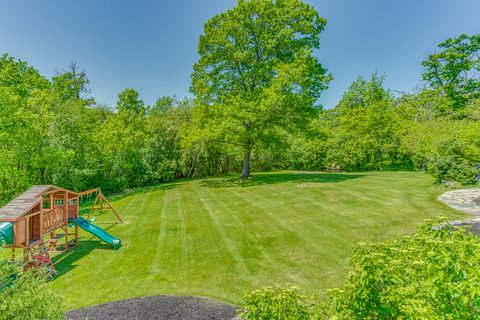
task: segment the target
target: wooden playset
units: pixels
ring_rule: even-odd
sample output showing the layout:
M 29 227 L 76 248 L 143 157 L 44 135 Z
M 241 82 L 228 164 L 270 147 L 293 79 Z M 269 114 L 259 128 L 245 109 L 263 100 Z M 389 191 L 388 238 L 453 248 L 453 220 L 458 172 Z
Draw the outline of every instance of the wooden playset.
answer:
M 66 251 L 78 245 L 79 227 L 109 243 L 116 249 L 121 245 L 120 240 L 109 234 L 104 230 L 85 219 L 79 216 L 79 200 L 84 196 L 96 194 L 95 200 L 90 210 L 88 220 L 99 202 L 100 208 L 104 208 L 104 203 L 113 211 L 122 224 L 122 219 L 101 191 L 97 188 L 78 193 L 51 185 L 36 185 L 26 191 L 0 209 L 0 244 L 12 249 L 12 259 L 15 260 L 16 250 L 23 249 L 23 261 L 24 269 L 43 266 L 54 274 L 55 270 L 49 252 L 53 251 L 57 252 Z

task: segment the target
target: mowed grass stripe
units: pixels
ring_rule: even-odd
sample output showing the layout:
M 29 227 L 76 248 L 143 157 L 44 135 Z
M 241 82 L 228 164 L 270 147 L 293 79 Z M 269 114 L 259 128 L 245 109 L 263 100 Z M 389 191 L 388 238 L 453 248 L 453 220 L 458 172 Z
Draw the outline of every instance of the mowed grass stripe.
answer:
M 190 250 L 188 241 L 188 237 L 185 218 L 185 211 L 183 203 L 182 196 L 177 188 L 175 191 L 177 200 L 177 209 L 178 217 L 180 221 L 181 235 L 181 271 L 185 274 L 188 270 L 188 263 Z
M 168 208 L 168 204 L 167 191 L 163 191 L 160 196 L 157 192 L 157 198 L 162 200 L 162 205 L 159 214 L 160 219 L 156 227 L 159 231 L 157 238 L 154 242 L 155 249 L 152 253 L 153 257 L 153 262 L 151 266 L 151 273 L 155 274 L 162 269 L 162 255 L 166 242 L 164 239 L 166 236 L 166 217 Z
M 305 213 L 300 212 L 296 206 L 292 206 L 291 201 L 297 197 L 296 193 L 292 191 L 287 194 L 278 188 L 275 193 L 271 193 L 270 186 L 265 193 L 245 188 L 250 194 L 250 198 L 259 200 L 262 198 L 268 198 L 268 194 L 275 195 L 271 199 L 280 205 L 275 211 L 271 212 L 265 210 L 271 221 L 274 221 L 282 226 L 286 232 L 285 234 L 294 234 L 294 237 L 288 237 L 291 241 L 282 240 L 283 237 L 277 237 L 282 244 L 279 248 L 279 253 L 284 259 L 283 269 L 288 272 L 290 277 L 295 277 L 299 269 L 314 268 L 316 272 L 314 277 L 319 278 L 319 282 L 329 282 L 329 278 L 325 276 L 322 270 L 324 266 L 332 266 L 343 260 L 337 257 L 338 253 L 337 247 L 335 241 L 330 240 L 321 242 L 317 239 L 325 239 L 324 235 L 327 231 L 328 225 L 319 227 L 313 226 L 313 223 L 306 223 L 304 218 Z M 298 281 L 304 281 L 308 282 L 313 279 L 303 279 Z M 268 208 L 268 201 L 266 205 Z
M 235 243 L 225 229 L 220 220 L 221 216 L 215 206 L 211 204 L 212 200 L 207 197 L 201 193 L 200 188 L 193 188 L 197 196 L 201 201 L 202 209 L 206 211 L 215 228 L 214 230 L 220 235 L 223 242 L 229 254 L 234 260 L 236 265 L 237 273 L 240 277 L 251 274 L 251 273 L 244 260 L 242 256 L 238 247 L 239 244 Z
M 290 211 L 295 222 L 301 224 L 306 232 L 312 237 L 317 237 L 321 238 L 325 241 L 343 242 L 345 244 L 349 243 L 346 239 L 344 235 L 348 230 L 343 222 L 344 229 L 338 222 L 337 215 L 339 211 L 335 210 L 326 210 L 322 202 L 328 202 L 323 200 L 322 189 L 328 187 L 318 183 L 315 189 L 298 189 L 298 186 L 289 186 L 288 190 L 281 188 L 276 190 L 281 199 L 288 199 L 283 207 Z M 335 226 L 336 231 L 330 230 Z
M 272 284 L 282 284 L 299 283 L 303 281 L 299 274 L 294 272 L 296 265 L 302 264 L 301 260 L 298 256 L 299 251 L 303 257 L 305 252 L 310 252 L 308 256 L 315 256 L 319 252 L 318 248 L 312 245 L 310 239 L 301 235 L 301 233 L 291 227 L 294 220 L 288 222 L 283 212 L 276 210 L 273 213 L 255 204 L 257 199 L 264 198 L 259 192 L 252 192 L 248 187 L 241 190 L 232 187 L 229 191 L 237 194 L 238 197 L 250 205 L 252 212 L 256 212 L 261 222 L 257 221 L 254 225 L 258 228 L 258 226 L 263 226 L 264 231 L 258 231 L 261 235 L 259 240 L 263 243 L 268 242 L 271 256 L 278 256 L 275 259 L 277 263 L 273 270 L 267 270 L 271 274 L 272 279 L 269 279 Z
M 207 190 L 212 199 L 214 199 L 217 207 L 221 210 L 224 224 L 232 224 L 230 236 L 235 238 L 243 243 L 243 251 L 246 251 L 248 255 L 247 262 L 248 260 L 249 270 L 253 273 L 260 268 L 276 268 L 277 262 L 260 242 L 257 241 L 257 233 L 255 227 L 251 220 L 254 219 L 262 219 L 262 215 L 251 215 L 252 210 L 249 206 L 245 206 L 245 202 L 242 198 L 230 193 L 226 194 L 231 190 L 227 189 L 217 190 L 214 192 L 209 188 L 203 187 L 203 190 Z M 262 255 L 264 259 L 260 259 Z
M 265 193 L 274 195 L 271 199 L 281 205 L 277 209 L 277 214 L 271 217 L 280 216 L 281 221 L 288 220 L 295 230 L 299 230 L 298 226 L 300 226 L 301 234 L 307 244 L 315 242 L 315 238 L 327 238 L 333 241 L 346 241 L 342 235 L 329 231 L 331 225 L 335 223 L 335 212 L 323 210 L 323 206 L 315 198 L 316 194 L 309 197 L 304 196 L 304 190 L 295 190 L 295 186 L 288 186 L 288 189 L 282 188 L 276 188 L 274 191 L 272 185 L 266 188 Z M 261 201 L 260 197 L 266 198 L 265 194 L 255 191 L 251 191 L 249 197 L 255 199 L 259 202 Z M 324 253 L 323 248 L 313 247 L 317 252 Z M 268 203 L 263 210 L 268 211 L 268 207 L 273 206 L 272 204 Z M 323 221 L 328 221 L 328 228 L 324 226 Z

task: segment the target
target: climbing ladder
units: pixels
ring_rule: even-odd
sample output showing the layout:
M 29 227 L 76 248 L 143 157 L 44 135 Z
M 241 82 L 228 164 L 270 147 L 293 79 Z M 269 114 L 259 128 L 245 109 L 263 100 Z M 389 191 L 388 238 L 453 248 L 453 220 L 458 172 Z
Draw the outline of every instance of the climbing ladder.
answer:
M 43 243 L 34 247 L 29 250 L 31 261 L 32 259 L 31 265 L 32 267 L 39 268 L 45 268 L 46 271 L 47 269 L 47 274 L 51 277 L 53 277 L 57 272 L 55 269 L 53 262 L 50 256 L 48 251 Z

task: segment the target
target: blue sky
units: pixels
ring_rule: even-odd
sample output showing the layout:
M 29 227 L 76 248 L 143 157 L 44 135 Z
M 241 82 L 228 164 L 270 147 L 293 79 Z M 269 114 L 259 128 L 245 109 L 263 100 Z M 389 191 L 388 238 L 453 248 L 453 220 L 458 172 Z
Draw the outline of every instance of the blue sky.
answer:
M 76 1 L 54 0 L 1 0 L 0 5 L 0 51 L 29 62 L 43 74 L 49 77 L 74 61 L 85 71 L 91 82 L 92 95 L 98 102 L 114 105 L 119 92 L 125 88 L 132 87 L 139 91 L 145 102 L 151 104 L 159 97 L 165 95 L 190 96 L 189 89 L 192 66 L 197 58 L 196 49 L 199 36 L 206 21 L 215 14 L 235 6 L 236 0 L 130 0 L 88 0 Z M 320 60 L 333 74 L 335 78 L 320 100 L 326 107 L 334 106 L 350 83 L 360 75 L 367 77 L 374 71 L 387 74 L 386 86 L 397 91 L 407 91 L 419 83 L 421 76 L 421 62 L 443 39 L 465 33 L 480 33 L 480 0 L 308 0 L 329 22 L 321 38 L 321 47 L 318 53 Z

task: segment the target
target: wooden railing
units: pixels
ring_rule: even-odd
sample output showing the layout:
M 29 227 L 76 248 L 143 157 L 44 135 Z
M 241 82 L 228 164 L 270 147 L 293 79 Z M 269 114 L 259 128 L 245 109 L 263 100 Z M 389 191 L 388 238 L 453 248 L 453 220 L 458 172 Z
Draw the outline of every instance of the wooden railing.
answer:
M 56 209 L 47 209 L 42 211 L 42 215 L 43 215 L 42 219 L 43 223 L 42 234 L 44 235 L 50 233 L 59 228 L 67 224 L 67 221 L 65 221 L 65 215 L 64 210 L 58 208 Z

